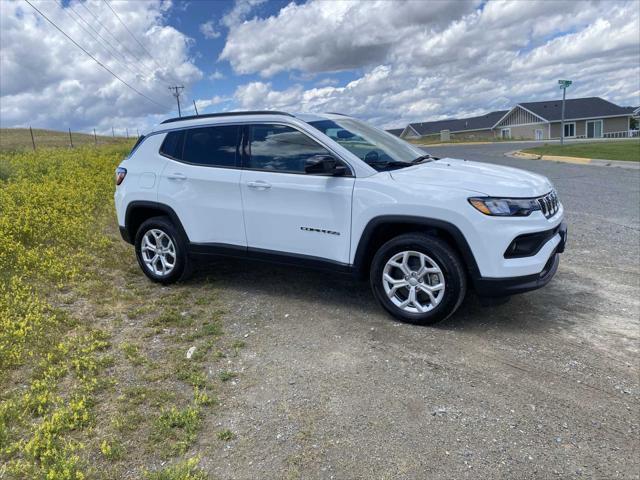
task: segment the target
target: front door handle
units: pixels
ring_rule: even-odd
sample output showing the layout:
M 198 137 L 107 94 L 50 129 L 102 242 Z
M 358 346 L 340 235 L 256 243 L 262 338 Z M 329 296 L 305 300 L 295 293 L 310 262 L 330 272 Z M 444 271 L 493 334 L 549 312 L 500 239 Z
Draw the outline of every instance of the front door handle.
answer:
M 259 189 L 267 189 L 271 188 L 271 184 L 268 183 L 263 181 L 251 181 L 247 183 L 248 188 Z
M 186 180 L 187 178 L 184 174 L 180 173 L 175 173 L 167 175 L 167 178 L 171 180 Z

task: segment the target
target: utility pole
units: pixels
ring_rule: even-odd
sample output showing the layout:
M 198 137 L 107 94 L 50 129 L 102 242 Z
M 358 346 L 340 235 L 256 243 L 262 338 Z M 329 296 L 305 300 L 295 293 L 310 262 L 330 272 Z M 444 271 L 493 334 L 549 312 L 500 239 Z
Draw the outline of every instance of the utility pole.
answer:
M 96 146 L 97 144 L 97 137 L 95 128 L 93 129 L 94 137 L 94 142 Z
M 563 92 L 562 104 L 561 115 L 561 145 L 565 145 L 564 144 L 565 131 L 564 133 L 565 108 L 566 90 L 573 82 L 569 80 L 559 80 L 558 83 Z M 575 136 L 575 131 L 574 134 Z
M 193 100 L 194 110 L 195 108 L 196 115 L 199 115 L 196 104 L 195 100 Z
M 168 87 L 174 97 L 176 97 L 179 115 L 180 118 L 181 116 L 181 110 L 179 96 L 180 98 L 180 92 L 185 88 L 182 85 L 178 86 L 177 85 L 172 87 Z

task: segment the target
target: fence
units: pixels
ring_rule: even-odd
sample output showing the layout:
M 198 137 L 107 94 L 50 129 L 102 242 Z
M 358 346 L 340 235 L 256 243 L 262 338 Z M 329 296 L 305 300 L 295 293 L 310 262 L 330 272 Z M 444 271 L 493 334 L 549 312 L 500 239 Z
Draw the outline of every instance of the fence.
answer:
M 130 135 L 129 129 L 125 127 L 124 132 L 118 131 L 125 134 L 116 136 L 116 129 L 112 126 L 111 133 L 111 137 L 103 135 L 97 135 L 96 128 L 92 129 L 92 133 L 72 132 L 70 128 L 65 132 L 61 131 L 43 130 L 34 129 L 30 125 L 28 130 L 31 146 L 35 152 L 39 145 L 46 147 L 51 146 L 67 146 L 72 149 L 77 145 L 83 145 L 92 144 L 97 145 L 100 143 L 112 143 L 111 138 L 114 141 L 119 141 L 127 139 L 135 139 L 139 138 L 139 131 L 137 128 L 134 135 Z
M 612 132 L 604 133 L 603 136 L 605 138 L 631 138 L 638 137 L 640 136 L 639 134 L 640 130 L 626 130 L 628 131 L 624 131 Z

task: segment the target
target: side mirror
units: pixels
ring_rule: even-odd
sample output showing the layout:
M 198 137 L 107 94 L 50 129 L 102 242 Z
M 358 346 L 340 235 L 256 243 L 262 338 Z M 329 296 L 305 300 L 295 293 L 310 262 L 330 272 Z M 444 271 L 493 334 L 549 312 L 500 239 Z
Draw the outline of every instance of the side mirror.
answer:
M 305 173 L 313 175 L 342 176 L 346 174 L 347 170 L 346 166 L 336 160 L 333 156 L 327 155 L 317 155 L 307 159 L 305 166 Z

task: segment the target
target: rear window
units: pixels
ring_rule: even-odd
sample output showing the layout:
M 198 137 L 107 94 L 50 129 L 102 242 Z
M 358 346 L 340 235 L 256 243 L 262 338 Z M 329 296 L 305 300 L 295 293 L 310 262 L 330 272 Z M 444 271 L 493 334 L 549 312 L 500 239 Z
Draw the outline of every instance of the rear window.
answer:
M 186 162 L 199 165 L 223 167 L 235 167 L 237 164 L 237 147 L 239 135 L 239 126 L 214 126 L 216 127 L 193 128 L 185 131 L 185 141 L 182 159 Z
M 173 131 L 168 133 L 164 140 L 160 149 L 161 154 L 178 160 L 182 160 L 182 154 L 184 135 L 184 131 Z

